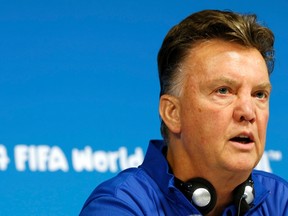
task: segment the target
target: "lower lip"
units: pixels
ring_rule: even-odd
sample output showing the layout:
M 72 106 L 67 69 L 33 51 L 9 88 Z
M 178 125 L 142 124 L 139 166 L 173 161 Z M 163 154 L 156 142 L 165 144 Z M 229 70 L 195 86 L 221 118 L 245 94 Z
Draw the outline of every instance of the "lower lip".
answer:
M 238 149 L 242 151 L 251 151 L 254 147 L 254 142 L 247 143 L 243 143 L 232 141 L 230 141 L 231 144 Z

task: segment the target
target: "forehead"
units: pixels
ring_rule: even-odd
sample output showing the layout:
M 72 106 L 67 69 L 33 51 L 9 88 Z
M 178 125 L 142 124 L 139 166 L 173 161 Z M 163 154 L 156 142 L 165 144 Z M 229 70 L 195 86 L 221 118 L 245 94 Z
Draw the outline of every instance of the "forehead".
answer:
M 187 56 L 184 60 L 182 64 L 183 69 L 188 72 L 191 76 L 195 75 L 197 77 L 201 78 L 201 76 L 210 76 L 208 77 L 219 75 L 223 76 L 225 74 L 233 76 L 236 74 L 240 76 L 256 76 L 269 79 L 268 71 L 265 60 L 257 49 L 243 46 L 235 43 L 222 41 L 223 40 L 212 40 L 208 41 L 202 42 L 192 48 Z

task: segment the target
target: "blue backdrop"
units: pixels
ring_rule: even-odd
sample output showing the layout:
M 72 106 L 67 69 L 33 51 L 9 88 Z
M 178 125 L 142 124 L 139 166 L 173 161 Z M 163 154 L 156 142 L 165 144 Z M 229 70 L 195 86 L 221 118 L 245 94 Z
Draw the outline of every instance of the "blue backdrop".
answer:
M 159 90 L 156 59 L 157 53 L 164 37 L 170 28 L 192 12 L 204 9 L 228 9 L 246 13 L 255 12 L 262 21 L 274 31 L 276 38 L 276 66 L 271 78 L 273 87 L 271 103 L 271 110 L 266 149 L 263 159 L 258 168 L 273 172 L 288 180 L 287 166 L 288 160 L 288 128 L 287 71 L 288 67 L 287 54 L 288 47 L 287 14 L 288 4 L 287 0 L 279 0 L 275 2 L 259 0 L 243 0 L 229 1 L 225 0 L 179 1 L 155 0 L 138 1 L 88 0 L 80 1 L 48 0 L 38 1 L 34 0 L 18 1 L 0 1 L 0 178 L 0 215 L 77 215 L 86 199 L 97 184 L 129 166 L 135 166 L 142 161 L 149 139 L 160 138 L 158 110 L 158 98 Z

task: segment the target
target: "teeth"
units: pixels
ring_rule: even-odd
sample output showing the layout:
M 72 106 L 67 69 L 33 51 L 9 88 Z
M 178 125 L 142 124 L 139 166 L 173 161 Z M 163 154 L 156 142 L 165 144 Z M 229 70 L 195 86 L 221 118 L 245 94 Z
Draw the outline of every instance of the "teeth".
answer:
M 248 138 L 250 137 L 243 135 L 238 136 L 241 138 Z

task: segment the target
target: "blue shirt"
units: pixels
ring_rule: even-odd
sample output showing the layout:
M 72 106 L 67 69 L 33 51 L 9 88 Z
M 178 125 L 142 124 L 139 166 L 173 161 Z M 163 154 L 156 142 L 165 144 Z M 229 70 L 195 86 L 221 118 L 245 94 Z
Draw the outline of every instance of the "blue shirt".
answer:
M 148 148 L 143 164 L 137 168 L 131 168 L 123 171 L 113 178 L 99 185 L 92 193 L 85 203 L 80 214 L 82 216 L 160 216 L 192 216 L 201 215 L 200 213 L 182 193 L 174 185 L 174 177 L 169 171 L 169 166 L 165 157 L 162 152 L 165 145 L 163 141 L 151 141 Z M 253 202 L 254 206 L 244 215 L 259 216 L 288 216 L 288 183 L 284 180 L 270 173 L 254 170 L 252 173 L 252 178 L 254 182 L 255 198 Z M 223 211 L 223 216 L 236 215 L 237 211 L 236 206 L 232 204 Z

